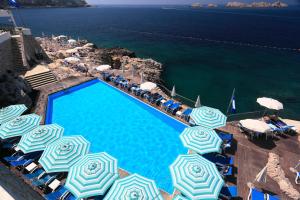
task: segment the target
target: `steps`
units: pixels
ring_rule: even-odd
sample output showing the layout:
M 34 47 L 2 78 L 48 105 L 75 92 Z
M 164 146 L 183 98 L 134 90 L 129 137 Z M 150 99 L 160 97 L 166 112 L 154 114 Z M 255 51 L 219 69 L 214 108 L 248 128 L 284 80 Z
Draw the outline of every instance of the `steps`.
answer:
M 22 55 L 21 50 L 22 52 L 22 45 L 20 39 L 20 37 L 11 37 L 12 53 L 14 61 L 14 68 L 16 72 L 23 72 L 27 70 L 26 66 L 24 66 Z
M 39 87 L 47 85 L 53 83 L 57 82 L 56 78 L 52 72 L 50 71 L 46 71 L 48 72 L 43 72 L 41 73 L 28 76 L 25 76 L 25 79 L 33 89 L 39 88 Z

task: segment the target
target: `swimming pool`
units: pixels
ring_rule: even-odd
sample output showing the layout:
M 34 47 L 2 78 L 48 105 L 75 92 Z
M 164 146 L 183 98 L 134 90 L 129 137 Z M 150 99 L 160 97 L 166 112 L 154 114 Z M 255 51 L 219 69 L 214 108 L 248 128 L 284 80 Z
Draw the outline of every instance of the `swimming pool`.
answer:
M 158 187 L 169 193 L 173 192 L 171 176 L 169 169 L 169 165 L 176 159 L 177 155 L 187 153 L 187 149 L 184 148 L 179 138 L 179 134 L 182 132 L 186 125 L 170 117 L 156 109 L 125 93 L 113 87 L 106 83 L 96 79 L 57 93 L 50 95 L 48 99 L 48 104 L 46 118 L 46 124 L 57 123 L 65 128 L 65 135 L 81 134 L 91 142 L 91 152 L 100 152 L 104 151 L 117 158 L 119 167 L 131 173 L 137 173 L 151 179 L 155 180 Z

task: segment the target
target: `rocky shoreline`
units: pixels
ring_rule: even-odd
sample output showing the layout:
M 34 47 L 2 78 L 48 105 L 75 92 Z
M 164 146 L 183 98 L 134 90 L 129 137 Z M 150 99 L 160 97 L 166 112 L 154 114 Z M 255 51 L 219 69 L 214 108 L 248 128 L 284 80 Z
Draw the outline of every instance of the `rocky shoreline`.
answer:
M 106 71 L 113 73 L 118 73 L 122 72 L 125 76 L 130 76 L 131 73 L 135 77 L 139 77 L 143 76 L 144 81 L 151 81 L 157 83 L 162 83 L 161 76 L 163 68 L 162 64 L 150 58 L 146 59 L 136 57 L 136 53 L 127 49 L 118 47 L 112 48 L 99 48 L 93 44 L 85 40 L 74 40 L 66 36 L 53 36 L 51 37 L 37 37 L 36 39 L 52 61 L 52 62 L 47 65 L 50 70 L 55 74 L 58 80 L 62 80 L 71 76 L 99 76 L 100 72 L 96 67 L 103 65 L 108 65 L 112 67 Z M 74 58 L 74 63 L 65 61 L 70 58 Z

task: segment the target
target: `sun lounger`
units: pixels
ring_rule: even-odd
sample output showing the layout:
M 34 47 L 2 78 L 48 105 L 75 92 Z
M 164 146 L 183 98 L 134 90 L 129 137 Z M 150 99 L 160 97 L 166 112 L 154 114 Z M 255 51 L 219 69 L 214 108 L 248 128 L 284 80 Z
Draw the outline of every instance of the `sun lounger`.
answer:
M 168 100 L 168 101 L 162 104 L 163 108 L 166 110 L 168 110 L 169 107 L 173 105 L 174 101 L 172 100 Z
M 107 72 L 103 72 L 101 73 L 103 80 L 108 81 L 110 80 L 110 77 L 112 77 L 112 74 Z
M 231 148 L 233 141 L 233 134 L 226 133 L 222 132 L 218 132 L 218 136 L 222 139 L 223 143 L 222 148 L 224 149 L 222 150 L 226 150 L 230 148 Z
M 277 120 L 272 119 L 269 121 L 279 128 L 284 131 L 288 131 L 293 130 L 291 129 L 295 127 L 294 126 L 290 126 L 285 123 L 281 120 L 277 119 Z
M 146 98 L 147 94 L 148 95 L 152 93 L 149 91 L 145 91 L 147 90 L 143 91 L 140 93 L 140 95 L 142 98 Z
M 231 166 L 221 166 L 217 164 L 217 168 L 219 169 L 221 175 L 225 178 L 233 175 L 233 167 Z
M 61 185 L 61 181 L 57 180 L 59 179 L 54 179 L 48 186 L 48 187 L 51 191 L 52 192 L 58 189 Z
M 25 163 L 24 168 L 24 172 L 26 172 L 31 173 L 37 169 L 38 169 L 38 165 L 36 163 L 32 162 L 27 165 Z
M 16 161 L 11 161 L 10 164 L 12 167 L 18 167 L 27 165 L 33 162 L 35 160 L 31 159 L 24 159 Z
M 32 179 L 36 179 L 40 176 L 46 172 L 42 169 L 38 168 L 38 169 L 31 171 L 32 172 L 28 174 L 24 174 L 23 177 L 30 180 Z
M 42 173 L 38 178 L 33 180 L 32 183 L 32 185 L 37 187 L 40 186 L 47 185 L 53 181 L 56 177 L 56 174 L 52 175 L 44 173 L 46 174 L 42 175 Z
M 266 194 L 267 198 L 265 199 L 270 200 L 279 200 L 281 199 L 277 196 Z
M 221 190 L 220 195 L 221 199 L 225 199 L 228 200 L 226 199 L 230 200 L 238 197 L 238 193 L 237 186 L 224 186 Z
M 263 192 L 258 190 L 255 188 L 250 188 L 250 191 L 248 196 L 248 200 L 279 200 L 281 199 L 277 196 L 264 193 Z
M 172 113 L 173 115 L 180 109 L 182 104 L 178 102 L 173 104 L 168 108 L 168 112 Z
M 3 159 L 9 163 L 11 161 L 15 161 L 19 159 L 23 159 L 21 158 L 25 155 L 24 154 L 20 152 L 16 152 L 10 156 L 4 157 Z
M 44 196 L 46 200 L 56 200 L 61 199 L 61 197 L 65 194 L 70 192 L 63 186 L 60 186 L 56 191 L 51 193 Z
M 248 197 L 248 200 L 265 200 L 265 195 L 264 193 L 260 191 L 255 188 L 251 188 L 253 189 L 250 189 L 250 193 Z M 250 197 L 252 198 L 249 198 Z
M 133 88 L 137 88 L 139 86 L 137 84 L 133 83 L 127 86 L 128 91 L 132 91 Z
M 192 109 L 190 108 L 188 108 L 184 110 L 182 114 L 182 118 L 186 121 L 188 122 L 190 118 L 190 113 L 191 115 Z
M 230 156 L 220 155 L 222 154 L 209 153 L 211 154 L 206 154 L 202 155 L 203 157 L 212 162 L 220 165 L 234 165 L 234 157 Z

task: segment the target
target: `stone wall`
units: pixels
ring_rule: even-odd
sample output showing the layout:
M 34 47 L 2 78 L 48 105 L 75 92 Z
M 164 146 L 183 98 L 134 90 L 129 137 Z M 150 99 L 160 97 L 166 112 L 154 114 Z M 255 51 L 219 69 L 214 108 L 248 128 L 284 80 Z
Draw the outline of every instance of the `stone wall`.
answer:
M 29 66 L 30 67 L 31 67 L 36 64 L 40 63 L 41 59 L 44 62 L 50 63 L 50 59 L 41 47 L 40 45 L 35 39 L 32 35 L 25 35 L 24 33 L 23 37 L 24 51 L 25 57 Z
M 8 70 L 12 70 L 14 63 L 13 56 L 11 52 L 12 49 L 10 35 L 9 33 L 4 33 L 0 34 L 0 75 L 1 75 Z M 7 38 L 8 34 L 10 36 Z

